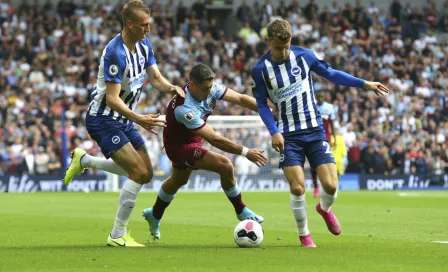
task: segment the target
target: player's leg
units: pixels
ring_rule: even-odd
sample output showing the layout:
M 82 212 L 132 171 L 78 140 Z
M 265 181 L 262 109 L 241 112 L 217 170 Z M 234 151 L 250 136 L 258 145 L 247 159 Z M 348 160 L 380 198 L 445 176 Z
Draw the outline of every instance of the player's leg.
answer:
M 87 115 L 86 122 L 86 128 L 91 138 L 97 142 L 106 158 L 98 158 L 90 155 L 84 150 L 80 148 L 75 148 L 71 154 L 72 160 L 64 176 L 64 184 L 67 185 L 71 182 L 76 175 L 84 172 L 86 168 L 95 168 L 120 175 L 127 176 L 127 172 L 115 162 L 113 160 L 109 159 L 113 151 L 117 150 L 130 141 L 125 132 L 126 125 L 114 120 L 107 120 L 100 118 Z
M 148 183 L 152 178 L 152 172 L 148 171 L 144 162 L 130 142 L 128 142 L 118 150 L 113 152 L 111 156 L 116 163 L 128 173 L 128 178 L 124 183 L 122 188 L 120 191 L 118 208 L 115 219 L 113 228 L 108 238 L 107 243 L 110 246 L 143 246 L 143 245 L 136 243 L 128 233 L 126 228 L 130 217 L 136 202 L 137 196 L 143 184 Z
M 244 220 L 249 219 L 256 221 L 260 223 L 264 221 L 264 218 L 256 214 L 249 209 L 242 200 L 241 191 L 235 179 L 234 174 L 234 169 L 232 164 L 230 160 L 226 157 L 222 155 L 211 151 L 207 151 L 201 159 L 195 161 L 194 167 L 205 170 L 214 172 L 219 174 L 221 179 L 221 185 L 227 197 L 232 204 L 235 210 L 237 217 L 240 221 Z
M 313 186 L 314 190 L 313 193 L 314 198 L 318 198 L 319 196 L 319 189 L 317 177 L 317 171 L 313 168 L 311 167 L 310 169 L 312 178 Z
M 317 247 L 312 240 L 311 235 L 308 229 L 307 218 L 307 205 L 305 195 L 305 179 L 303 169 L 305 159 L 305 155 L 303 152 L 303 147 L 297 143 L 293 143 L 285 143 L 285 152 L 280 154 L 280 160 L 279 167 L 282 168 L 290 187 L 290 208 L 296 223 L 298 233 L 302 247 Z
M 160 189 L 155 203 L 152 208 L 148 208 L 143 210 L 143 216 L 148 223 L 150 228 L 150 232 L 154 239 L 160 239 L 161 236 L 160 231 L 160 222 L 164 213 L 165 209 L 168 207 L 175 197 L 177 192 L 181 187 L 187 183 L 193 169 L 189 168 L 179 169 L 180 168 L 173 167 L 172 173 L 163 183 Z
M 340 224 L 337 218 L 332 211 L 331 207 L 337 197 L 338 180 L 336 166 L 334 163 L 327 163 L 317 167 L 317 171 L 322 184 L 321 201 L 317 204 L 316 209 L 321 215 L 325 221 L 330 232 L 335 235 L 339 235 L 341 233 L 341 229 Z
M 101 158 L 89 155 L 86 151 L 80 148 L 75 148 L 72 153 L 72 160 L 70 165 L 64 177 L 64 182 L 67 186 L 71 182 L 74 176 L 85 171 L 85 169 L 91 168 L 98 169 L 111 173 L 123 176 L 128 176 L 127 172 L 111 159 Z M 131 128 L 130 130 L 126 132 L 126 135 L 134 147 L 139 147 L 137 151 L 145 163 L 150 172 L 153 172 L 148 152 L 144 144 L 140 142 L 141 137 L 135 128 Z
M 101 158 L 89 155 L 86 151 L 80 148 L 75 148 L 70 155 L 72 159 L 68 168 L 64 176 L 64 184 L 68 186 L 75 176 L 82 173 L 89 168 L 98 169 L 115 174 L 123 176 L 127 176 L 127 172 L 123 169 L 115 162 L 111 159 Z
M 311 143 L 307 147 L 306 152 L 312 166 L 316 168 L 322 187 L 322 191 L 320 192 L 321 198 L 320 202 L 317 204 L 316 209 L 325 221 L 330 232 L 335 235 L 339 235 L 341 231 L 340 225 L 338 220 L 331 209 L 331 206 L 337 198 L 338 181 L 337 172 L 335 161 L 328 142 L 326 141 L 316 141 Z

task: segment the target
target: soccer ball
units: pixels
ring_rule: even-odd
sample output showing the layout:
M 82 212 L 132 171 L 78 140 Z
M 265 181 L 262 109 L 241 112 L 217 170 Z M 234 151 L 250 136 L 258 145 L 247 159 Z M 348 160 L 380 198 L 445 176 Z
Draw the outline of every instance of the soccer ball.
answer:
M 264 237 L 264 233 L 262 227 L 258 222 L 251 220 L 245 220 L 240 222 L 239 222 L 234 230 L 234 240 L 239 247 L 248 248 L 259 247 L 262 242 Z

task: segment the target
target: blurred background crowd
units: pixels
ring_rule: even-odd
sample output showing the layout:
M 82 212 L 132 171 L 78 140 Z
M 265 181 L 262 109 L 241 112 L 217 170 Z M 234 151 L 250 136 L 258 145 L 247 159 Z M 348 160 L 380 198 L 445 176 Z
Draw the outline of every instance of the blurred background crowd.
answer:
M 313 0 L 294 1 L 287 5 L 282 1 L 258 1 L 250 6 L 243 1 L 233 14 L 234 31 L 228 31 L 206 8 L 200 0 L 191 6 L 184 6 L 181 1 L 146 1 L 153 11 L 150 38 L 161 73 L 175 84 L 182 86 L 187 82 L 190 68 L 198 62 L 208 63 L 217 74 L 217 81 L 239 92 L 251 95 L 250 70 L 260 56 L 267 51 L 265 24 L 274 18 L 280 17 L 288 20 L 294 29 L 292 43 L 312 49 L 323 57 L 334 68 L 368 80 L 381 81 L 394 91 L 385 97 L 377 97 L 360 89 L 337 86 L 319 77 L 314 78 L 314 91 L 327 91 L 327 101 L 335 106 L 337 131 L 343 142 L 338 149 L 346 172 L 387 174 L 414 173 L 428 175 L 445 173 L 448 167 L 448 38 L 448 0 L 441 9 L 432 0 L 417 2 L 411 5 L 399 0 L 391 0 L 389 9 L 379 9 L 374 2 L 365 6 L 358 1 L 353 5 L 334 0 L 330 6 L 321 7 Z M 28 173 L 33 174 L 54 174 L 63 172 L 62 164 L 70 158 L 63 157 L 61 116 L 63 112 L 69 152 L 79 145 L 91 154 L 102 156 L 99 147 L 90 138 L 84 126 L 85 115 L 96 80 L 99 58 L 107 42 L 121 31 L 121 3 L 115 5 L 88 1 L 78 4 L 63 0 L 36 4 L 24 1 L 18 6 L 8 1 L 0 1 L 0 174 Z M 236 164 L 236 172 L 242 174 L 277 171 L 277 156 L 270 147 L 270 137 L 265 127 L 248 129 L 243 127 L 218 131 L 238 143 L 267 150 L 272 162 L 261 170 L 240 156 L 231 157 Z M 137 111 L 141 113 L 165 113 L 165 106 L 171 97 L 154 90 L 148 81 Z M 170 172 L 171 165 L 162 148 L 161 130 L 158 137 L 143 131 L 157 175 Z M 252 111 L 219 102 L 213 115 L 255 115 Z

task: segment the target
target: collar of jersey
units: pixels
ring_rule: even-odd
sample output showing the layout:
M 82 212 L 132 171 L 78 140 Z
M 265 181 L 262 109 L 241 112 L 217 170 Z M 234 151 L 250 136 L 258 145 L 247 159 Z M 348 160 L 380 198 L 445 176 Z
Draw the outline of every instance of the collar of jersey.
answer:
M 200 104 L 202 101 L 200 101 L 196 99 L 190 94 L 189 89 L 189 84 L 186 86 L 185 87 L 186 95 L 189 95 L 193 101 L 194 101 Z
M 283 64 L 289 60 L 289 55 L 291 51 L 291 49 L 289 49 L 290 51 L 287 58 L 283 61 L 279 62 L 273 61 L 271 57 L 271 51 L 273 50 L 269 50 L 268 53 L 267 57 L 270 62 L 275 64 L 279 65 Z

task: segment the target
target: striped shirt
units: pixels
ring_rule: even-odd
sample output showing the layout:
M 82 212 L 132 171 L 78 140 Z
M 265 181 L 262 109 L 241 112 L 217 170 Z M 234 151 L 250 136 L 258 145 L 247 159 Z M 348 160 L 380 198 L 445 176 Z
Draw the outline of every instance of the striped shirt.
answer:
M 328 63 L 318 56 L 311 50 L 296 46 L 291 46 L 288 58 L 282 62 L 275 62 L 271 60 L 270 51 L 261 57 L 252 70 L 252 85 L 253 93 L 257 101 L 260 115 L 269 130 L 271 135 L 278 133 L 289 134 L 303 134 L 310 130 L 314 131 L 318 130 L 323 132 L 323 121 L 315 103 L 313 84 L 311 73 L 312 71 L 336 84 L 357 87 L 363 87 L 364 81 L 340 71 L 331 69 Z M 267 100 L 268 98 L 276 105 L 279 113 L 279 120 L 275 122 L 272 115 L 267 107 Z M 305 139 L 308 140 L 317 140 L 315 139 Z
M 109 117 L 120 122 L 131 125 L 131 121 L 109 107 L 106 103 L 106 82 L 112 82 L 121 84 L 120 97 L 129 108 L 134 111 L 139 101 L 141 94 L 143 85 L 147 78 L 146 69 L 150 66 L 156 64 L 151 43 L 146 38 L 142 41 L 138 41 L 135 47 L 135 52 L 133 53 L 127 48 L 120 33 L 107 44 L 103 52 L 100 61 L 96 87 L 92 94 L 92 100 L 89 106 L 88 114 L 94 116 Z

